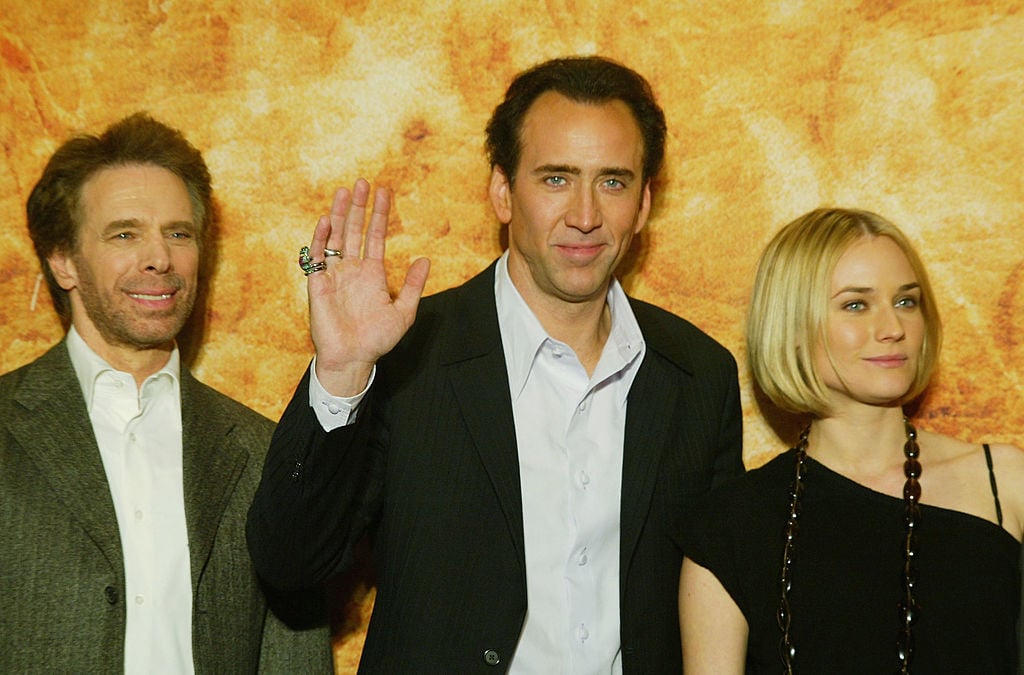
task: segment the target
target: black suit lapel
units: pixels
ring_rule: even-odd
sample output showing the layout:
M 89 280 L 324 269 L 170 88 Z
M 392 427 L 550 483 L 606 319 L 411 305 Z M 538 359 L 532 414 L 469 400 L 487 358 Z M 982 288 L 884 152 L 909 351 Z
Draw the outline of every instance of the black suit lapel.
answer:
M 628 565 L 644 527 L 655 488 L 661 459 L 668 442 L 666 436 L 670 428 L 666 421 L 679 412 L 677 380 L 666 369 L 652 364 L 657 358 L 649 349 L 629 392 L 623 449 L 622 492 L 620 507 L 620 544 L 623 576 L 628 572 Z
M 620 511 L 621 576 L 625 579 L 636 547 L 648 516 L 663 456 L 670 443 L 667 436 L 673 426 L 669 421 L 687 409 L 685 402 L 679 400 L 686 394 L 679 387 L 679 372 L 693 374 L 691 356 L 685 352 L 679 337 L 666 331 L 663 323 L 649 305 L 630 299 L 632 309 L 645 340 L 646 354 L 628 395 L 623 455 L 622 493 Z
M 501 340 L 494 294 L 494 263 L 488 268 L 455 291 L 441 353 L 441 362 L 447 369 L 461 412 L 505 514 L 509 529 L 519 553 L 521 563 L 525 565 L 523 531 L 522 500 L 514 420 L 506 366 Z

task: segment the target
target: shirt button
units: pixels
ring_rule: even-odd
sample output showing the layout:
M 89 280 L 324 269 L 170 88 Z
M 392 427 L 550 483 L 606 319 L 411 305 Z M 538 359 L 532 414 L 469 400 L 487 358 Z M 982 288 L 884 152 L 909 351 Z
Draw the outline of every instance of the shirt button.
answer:
M 134 444 L 137 440 L 136 434 L 134 433 L 130 433 L 129 436 L 130 441 Z
M 113 586 L 107 586 L 104 590 L 104 594 L 106 599 L 109 604 L 114 605 L 118 602 L 118 596 L 119 598 L 118 590 Z
M 135 598 L 135 604 L 138 605 L 143 605 L 144 603 L 144 597 L 141 595 L 137 595 Z
M 579 404 L 578 409 L 581 412 L 586 410 L 587 405 L 585 401 Z
M 134 516 L 137 521 L 139 521 L 143 520 L 143 511 L 139 509 L 138 509 L 134 511 Z
M 576 634 L 579 641 L 582 642 L 586 640 L 589 636 L 589 633 L 587 629 L 584 624 L 580 624 L 577 629 Z
M 498 653 L 494 650 L 489 649 L 484 652 L 483 657 L 485 664 L 489 666 L 495 666 L 500 664 L 500 657 Z
M 333 415 L 340 414 L 341 410 L 338 406 L 330 402 L 327 406 L 328 412 Z
M 589 484 L 590 478 L 586 471 L 581 470 L 579 473 L 579 481 L 581 485 L 585 486 Z

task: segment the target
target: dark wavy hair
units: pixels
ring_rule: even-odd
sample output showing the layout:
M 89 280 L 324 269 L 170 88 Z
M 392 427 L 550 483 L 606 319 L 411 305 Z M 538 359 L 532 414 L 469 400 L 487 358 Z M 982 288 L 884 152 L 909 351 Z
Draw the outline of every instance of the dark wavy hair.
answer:
M 535 66 L 519 74 L 509 86 L 503 102 L 495 109 L 486 129 L 486 149 L 491 166 L 500 168 L 512 185 L 521 155 L 521 129 L 526 113 L 539 96 L 553 90 L 576 103 L 598 104 L 619 100 L 627 105 L 639 126 L 643 140 L 643 179 L 645 183 L 657 175 L 663 162 L 666 131 L 665 114 L 656 102 L 650 85 L 640 74 L 621 64 L 601 56 L 580 56 L 554 59 Z
M 66 322 L 70 319 L 70 304 L 66 291 L 59 286 L 49 267 L 48 258 L 56 251 L 70 252 L 75 250 L 83 217 L 81 202 L 82 188 L 92 176 L 103 169 L 131 165 L 154 165 L 172 172 L 184 182 L 192 204 L 194 218 L 200 227 L 200 247 L 208 232 L 213 213 L 211 178 L 201 153 L 185 139 L 181 132 L 154 119 L 146 113 L 139 112 L 116 122 L 99 135 L 81 135 L 73 137 L 60 146 L 49 160 L 27 201 L 26 209 L 28 229 L 55 307 L 62 320 Z

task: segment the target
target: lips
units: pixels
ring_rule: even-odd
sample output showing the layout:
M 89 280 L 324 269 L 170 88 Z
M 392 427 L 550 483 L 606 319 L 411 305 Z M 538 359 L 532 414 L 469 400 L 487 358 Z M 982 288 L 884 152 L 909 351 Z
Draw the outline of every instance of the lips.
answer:
M 905 355 L 894 354 L 867 358 L 865 360 L 878 366 L 889 368 L 894 368 L 902 366 L 906 364 L 908 357 Z
M 170 299 L 174 296 L 174 292 L 168 292 L 164 293 L 155 294 L 151 293 L 128 293 L 129 296 L 136 299 L 148 301 L 157 301 Z
M 174 285 L 154 287 L 152 286 L 125 288 L 123 292 L 131 299 L 139 303 L 153 307 L 165 307 L 174 302 L 177 294 L 181 289 L 181 285 L 175 283 Z M 168 279 L 163 279 L 162 281 L 173 281 Z
M 561 244 L 554 247 L 564 255 L 571 259 L 584 262 L 588 262 L 600 254 L 604 248 L 604 244 Z

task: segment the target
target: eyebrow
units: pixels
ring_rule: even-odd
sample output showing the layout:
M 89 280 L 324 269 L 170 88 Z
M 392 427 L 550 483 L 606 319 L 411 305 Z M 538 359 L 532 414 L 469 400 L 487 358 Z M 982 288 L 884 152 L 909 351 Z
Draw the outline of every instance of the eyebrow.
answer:
M 834 298 L 845 293 L 850 293 L 867 294 L 874 293 L 877 289 L 870 287 L 851 287 L 842 288 L 832 296 Z M 921 288 L 919 282 L 912 282 L 899 287 L 898 292 L 904 292 Z
M 533 169 L 532 174 L 558 173 L 574 175 L 582 175 L 582 170 L 578 167 L 569 165 L 557 164 L 544 164 Z M 598 170 L 598 175 L 619 177 L 626 178 L 635 178 L 635 172 L 627 168 L 621 167 L 605 167 Z
M 110 221 L 104 226 L 103 231 L 108 231 L 126 228 L 136 228 L 143 227 L 144 223 L 137 219 L 132 218 Z M 189 228 L 194 229 L 197 227 L 195 223 L 189 220 L 175 220 L 160 224 L 161 229 L 172 228 Z

